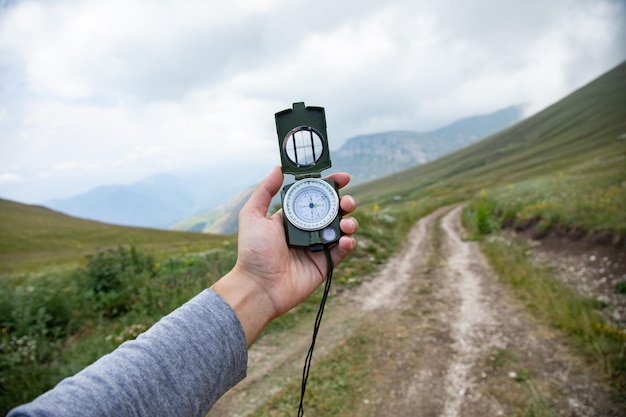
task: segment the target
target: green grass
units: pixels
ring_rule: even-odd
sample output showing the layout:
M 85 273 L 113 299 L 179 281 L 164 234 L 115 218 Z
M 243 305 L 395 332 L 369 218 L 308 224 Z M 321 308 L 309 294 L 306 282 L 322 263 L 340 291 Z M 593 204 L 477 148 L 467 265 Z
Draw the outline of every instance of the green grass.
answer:
M 488 370 L 499 376 L 494 376 L 500 381 L 492 387 L 489 394 L 508 406 L 510 411 L 504 415 L 512 417 L 555 417 L 560 414 L 551 406 L 549 399 L 550 395 L 549 389 L 544 382 L 535 379 L 534 371 L 528 368 L 532 359 L 524 352 L 509 348 L 510 349 L 493 349 L 486 365 Z M 511 369 L 515 376 L 510 375 Z
M 234 237 L 117 226 L 71 217 L 42 207 L 27 205 L 0 199 L 0 273 L 34 271 L 53 265 L 65 263 L 84 263 L 85 255 L 107 248 L 116 247 L 121 244 L 131 244 L 139 246 L 157 255 L 172 255 L 183 251 L 200 252 L 221 246 L 225 242 L 232 242 Z
M 369 373 L 375 366 L 375 356 L 371 353 L 375 342 L 365 329 L 360 329 L 320 362 L 314 359 L 313 364 L 315 370 L 311 374 L 308 382 L 304 405 L 306 415 L 326 415 L 330 416 L 351 415 L 351 411 L 361 404 L 364 394 L 363 389 Z M 252 417 L 269 416 L 273 417 L 286 416 L 294 416 L 298 408 L 301 389 L 300 377 L 295 379 L 251 414 Z
M 480 212 L 481 205 L 491 211 L 489 219 L 497 223 L 512 226 L 534 223 L 541 231 L 557 227 L 566 230 L 576 230 L 588 233 L 599 233 L 606 232 L 617 236 L 626 236 L 626 168 L 626 154 L 617 154 L 593 159 L 560 171 L 546 175 L 493 188 L 487 192 L 483 192 L 474 208 Z

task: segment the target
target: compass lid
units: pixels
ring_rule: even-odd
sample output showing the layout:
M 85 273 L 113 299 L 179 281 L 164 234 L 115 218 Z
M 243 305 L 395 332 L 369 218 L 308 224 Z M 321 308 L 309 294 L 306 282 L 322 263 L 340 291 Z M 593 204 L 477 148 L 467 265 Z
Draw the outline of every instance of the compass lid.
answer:
M 276 113 L 275 118 L 281 157 L 282 173 L 295 175 L 296 179 L 311 177 L 321 177 L 321 171 L 332 167 L 328 145 L 325 112 L 323 107 L 307 106 L 302 102 L 293 103 L 293 108 L 284 110 Z

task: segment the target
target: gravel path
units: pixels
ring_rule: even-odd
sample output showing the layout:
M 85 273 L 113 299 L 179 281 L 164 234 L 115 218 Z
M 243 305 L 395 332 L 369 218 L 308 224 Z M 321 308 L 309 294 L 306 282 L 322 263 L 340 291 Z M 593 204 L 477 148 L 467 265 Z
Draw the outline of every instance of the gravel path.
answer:
M 568 346 L 565 338 L 556 331 L 538 322 L 496 277 L 483 257 L 476 243 L 464 241 L 459 218 L 461 206 L 449 210 L 441 209 L 420 220 L 410 232 L 405 245 L 377 274 L 350 293 L 345 293 L 328 305 L 316 347 L 315 358 L 320 358 L 350 336 L 356 327 L 366 325 L 380 342 L 374 349 L 379 367 L 371 372 L 366 390 L 369 394 L 351 416 L 467 416 L 544 415 L 545 410 L 567 417 L 624 415 L 610 401 L 610 392 L 595 370 L 587 366 Z M 245 416 L 259 404 L 295 378 L 299 378 L 303 359 L 311 339 L 308 323 L 295 330 L 262 338 L 249 352 L 250 365 L 248 378 L 228 393 L 208 416 Z

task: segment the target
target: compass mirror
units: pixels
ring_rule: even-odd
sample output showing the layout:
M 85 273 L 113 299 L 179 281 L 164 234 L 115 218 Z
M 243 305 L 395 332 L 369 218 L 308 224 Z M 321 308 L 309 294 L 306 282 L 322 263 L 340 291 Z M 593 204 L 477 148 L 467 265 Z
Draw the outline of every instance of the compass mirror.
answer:
M 291 163 L 297 167 L 313 167 L 321 157 L 324 151 L 324 141 L 320 133 L 312 127 L 306 126 L 301 126 L 291 130 L 287 135 L 283 143 L 283 152 Z

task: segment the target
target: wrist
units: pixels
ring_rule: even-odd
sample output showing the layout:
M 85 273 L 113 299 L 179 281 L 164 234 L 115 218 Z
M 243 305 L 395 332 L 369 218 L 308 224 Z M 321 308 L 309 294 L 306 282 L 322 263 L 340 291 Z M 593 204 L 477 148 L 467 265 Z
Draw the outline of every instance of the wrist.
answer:
M 263 329 L 275 316 L 275 309 L 267 293 L 255 281 L 239 271 L 235 268 L 225 275 L 219 280 L 211 286 L 211 289 L 223 298 L 230 306 L 238 317 L 245 334 L 248 347 L 252 345 Z

